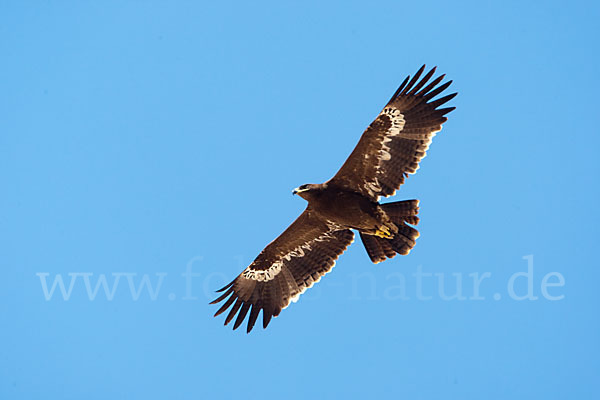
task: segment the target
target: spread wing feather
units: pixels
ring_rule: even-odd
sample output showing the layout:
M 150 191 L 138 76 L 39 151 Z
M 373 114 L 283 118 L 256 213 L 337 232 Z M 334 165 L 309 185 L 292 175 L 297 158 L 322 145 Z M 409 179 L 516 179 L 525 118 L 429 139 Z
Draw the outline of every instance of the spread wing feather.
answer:
M 436 86 L 444 79 L 442 75 L 429 82 L 435 72 L 434 67 L 419 81 L 426 66 L 422 66 L 412 79 L 407 77 L 382 111 L 365 131 L 354 150 L 341 168 L 329 183 L 358 192 L 374 200 L 378 200 L 379 196 L 389 196 L 394 194 L 408 175 L 416 172 L 419 167 L 419 163 L 426 154 L 432 139 L 447 119 L 445 115 L 455 108 L 437 108 L 454 98 L 455 93 L 433 100 L 438 95 L 448 88 L 452 81 Z
M 276 316 L 293 301 L 320 279 L 324 275 L 332 269 L 338 256 L 352 243 L 354 236 L 353 232 L 347 229 L 342 229 L 317 217 L 307 208 L 281 235 L 267 246 L 252 263 L 232 282 L 218 291 L 223 293 L 210 304 L 215 304 L 225 300 L 224 304 L 216 311 L 215 317 L 232 307 L 225 320 L 225 326 L 236 317 L 233 328 L 237 330 L 249 312 L 247 332 L 251 331 L 262 309 L 263 327 L 266 328 L 272 317 Z

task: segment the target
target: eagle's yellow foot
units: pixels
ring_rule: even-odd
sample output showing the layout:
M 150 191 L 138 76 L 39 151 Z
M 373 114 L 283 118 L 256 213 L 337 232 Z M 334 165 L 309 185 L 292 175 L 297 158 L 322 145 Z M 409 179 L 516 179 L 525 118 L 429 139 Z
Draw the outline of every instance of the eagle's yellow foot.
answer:
M 375 233 L 376 236 L 387 239 L 394 237 L 390 230 L 387 226 L 381 226 Z

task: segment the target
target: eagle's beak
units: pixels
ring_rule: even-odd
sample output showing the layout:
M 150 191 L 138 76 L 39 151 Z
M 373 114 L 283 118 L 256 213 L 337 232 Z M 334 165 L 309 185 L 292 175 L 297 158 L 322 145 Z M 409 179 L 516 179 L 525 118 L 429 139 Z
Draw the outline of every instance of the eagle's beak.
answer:
M 298 189 L 297 188 L 292 191 L 292 195 L 296 195 L 298 193 Z

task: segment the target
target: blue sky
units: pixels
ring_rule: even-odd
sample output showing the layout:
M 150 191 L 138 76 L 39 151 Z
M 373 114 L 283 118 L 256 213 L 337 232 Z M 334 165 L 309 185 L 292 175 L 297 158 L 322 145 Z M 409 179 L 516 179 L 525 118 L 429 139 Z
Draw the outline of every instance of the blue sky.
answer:
M 598 47 L 600 8 L 595 2 L 362 2 L 295 3 L 113 2 L 12 2 L 0 4 L 0 72 L 0 177 L 3 189 L 0 199 L 0 260 L 4 274 L 0 294 L 0 399 L 117 399 L 290 398 L 525 399 L 597 398 L 600 364 L 597 242 L 599 217 Z M 457 107 L 434 142 L 417 175 L 411 176 L 393 200 L 420 198 L 421 236 L 410 255 L 372 266 L 359 240 L 341 257 L 333 271 L 263 329 L 248 334 L 222 326 L 223 318 L 214 319 L 213 291 L 232 279 L 305 208 L 304 200 L 290 196 L 294 186 L 330 179 L 351 151 L 361 134 L 407 74 L 413 73 L 424 63 L 448 75 L 459 94 L 451 103 Z

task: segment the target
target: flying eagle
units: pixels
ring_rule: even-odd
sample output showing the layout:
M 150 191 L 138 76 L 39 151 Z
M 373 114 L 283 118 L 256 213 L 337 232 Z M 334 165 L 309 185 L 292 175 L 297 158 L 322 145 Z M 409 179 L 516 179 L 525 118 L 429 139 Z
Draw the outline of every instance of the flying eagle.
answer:
M 336 175 L 325 183 L 300 185 L 293 192 L 309 202 L 307 208 L 282 234 L 269 244 L 247 268 L 230 283 L 217 292 L 225 292 L 210 304 L 226 301 L 215 314 L 215 317 L 232 307 L 225 320 L 225 326 L 237 315 L 233 328 L 237 330 L 250 310 L 247 332 L 251 331 L 262 309 L 263 328 L 285 308 L 333 268 L 335 261 L 354 240 L 353 229 L 358 231 L 367 253 L 374 264 L 399 254 L 406 255 L 414 246 L 419 233 L 413 226 L 418 223 L 418 199 L 379 204 L 379 198 L 393 195 L 408 175 L 415 173 L 433 138 L 447 119 L 445 115 L 456 108 L 438 108 L 455 97 L 455 93 L 433 100 L 450 85 L 452 81 L 439 85 L 445 75 L 441 75 L 430 82 L 436 68 L 431 69 L 419 82 L 426 66 L 422 66 L 411 80 L 409 75 L 394 94 L 383 110 L 364 132 L 357 145 Z

